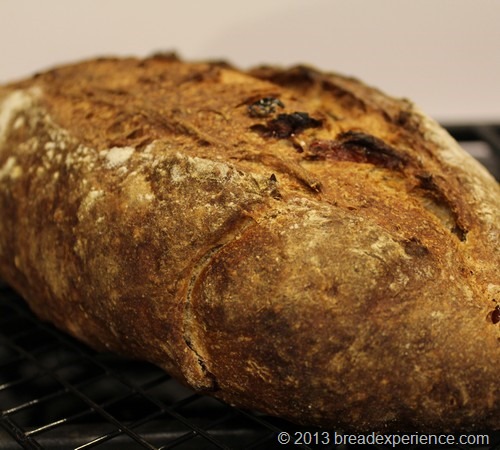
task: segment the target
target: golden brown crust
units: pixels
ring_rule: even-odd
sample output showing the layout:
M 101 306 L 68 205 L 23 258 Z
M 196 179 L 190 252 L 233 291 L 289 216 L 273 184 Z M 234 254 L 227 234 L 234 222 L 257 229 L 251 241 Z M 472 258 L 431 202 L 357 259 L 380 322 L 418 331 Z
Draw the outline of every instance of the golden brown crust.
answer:
M 290 69 L 256 68 L 247 74 L 219 63 L 185 63 L 171 56 L 144 59 L 101 59 L 61 67 L 0 89 L 0 274 L 24 296 L 36 313 L 91 345 L 154 362 L 188 384 L 237 405 L 276 414 L 301 423 L 365 430 L 462 430 L 500 428 L 500 392 L 497 384 L 500 355 L 500 325 L 495 323 L 500 299 L 499 255 L 500 188 L 490 175 L 437 126 L 408 101 L 394 99 L 355 80 L 302 66 Z

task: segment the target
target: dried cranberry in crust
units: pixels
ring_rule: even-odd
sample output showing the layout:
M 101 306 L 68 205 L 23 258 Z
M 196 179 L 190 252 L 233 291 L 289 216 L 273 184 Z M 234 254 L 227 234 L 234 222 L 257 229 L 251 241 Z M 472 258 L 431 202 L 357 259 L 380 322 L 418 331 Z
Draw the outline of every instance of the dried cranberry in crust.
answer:
M 322 125 L 322 121 L 311 117 L 305 112 L 294 112 L 290 114 L 280 114 L 274 119 L 268 121 L 264 129 L 266 136 L 269 136 L 279 138 L 287 138 L 300 133 L 306 129 L 313 128 L 317 128 Z
M 491 319 L 494 325 L 500 322 L 500 305 L 497 305 L 493 311 L 491 313 Z
M 366 133 L 355 131 L 349 131 L 339 135 L 336 140 L 320 140 L 314 141 L 310 144 L 306 158 L 312 160 L 326 160 L 349 161 L 361 163 L 370 163 L 382 167 L 395 170 L 401 169 L 407 164 L 407 160 L 406 156 L 387 144 L 382 140 Z
M 282 114 L 278 115 L 277 119 L 273 120 L 271 124 L 279 124 L 279 126 L 286 125 L 289 129 L 285 131 L 284 136 L 278 136 L 281 137 L 288 137 L 294 134 L 297 134 L 309 128 L 318 128 L 322 126 L 322 121 L 317 119 L 310 117 L 308 113 L 302 112 L 295 112 L 291 114 Z

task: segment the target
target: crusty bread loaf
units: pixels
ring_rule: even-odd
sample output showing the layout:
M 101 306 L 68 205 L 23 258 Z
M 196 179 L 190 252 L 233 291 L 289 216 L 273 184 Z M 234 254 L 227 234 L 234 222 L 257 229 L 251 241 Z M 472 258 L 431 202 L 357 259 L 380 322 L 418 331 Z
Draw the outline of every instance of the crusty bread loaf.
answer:
M 35 313 L 93 347 L 151 361 L 194 388 L 242 407 L 253 408 L 300 423 L 356 430 L 449 430 L 500 429 L 500 252 L 499 248 L 500 188 L 493 178 L 437 125 L 406 100 L 395 99 L 350 78 L 300 66 L 285 70 L 265 66 L 245 73 L 222 63 L 185 63 L 170 55 L 143 59 L 99 59 L 61 67 L 0 88 L 0 275 L 25 297 Z

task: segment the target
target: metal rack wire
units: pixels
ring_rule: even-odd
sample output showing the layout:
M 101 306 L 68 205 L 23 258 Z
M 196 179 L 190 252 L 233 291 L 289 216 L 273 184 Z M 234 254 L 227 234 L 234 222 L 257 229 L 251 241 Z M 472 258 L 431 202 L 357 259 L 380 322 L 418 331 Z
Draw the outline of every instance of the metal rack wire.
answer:
M 142 449 L 261 449 L 284 448 L 276 439 L 279 432 L 316 431 L 309 428 L 300 428 L 285 421 L 233 408 L 215 399 L 199 395 L 178 383 L 158 368 L 145 363 L 135 362 L 108 354 L 97 353 L 37 319 L 13 291 L 3 284 L 0 292 L 0 450 L 19 449 Z M 476 125 L 457 125 L 448 127 L 450 132 L 500 180 L 500 125 Z M 461 446 L 448 448 L 500 450 L 500 432 L 491 432 L 489 446 Z M 294 448 L 348 449 L 345 445 L 337 446 L 333 443 L 316 445 L 293 445 Z M 380 444 L 379 449 L 391 448 Z

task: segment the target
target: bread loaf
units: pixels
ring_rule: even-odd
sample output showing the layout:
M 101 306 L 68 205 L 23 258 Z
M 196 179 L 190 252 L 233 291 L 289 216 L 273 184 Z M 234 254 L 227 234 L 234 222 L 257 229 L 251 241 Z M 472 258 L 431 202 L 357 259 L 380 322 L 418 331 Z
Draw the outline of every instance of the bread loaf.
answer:
M 407 100 L 395 99 L 354 79 L 302 66 L 286 69 L 262 67 L 245 72 L 217 62 L 188 63 L 166 54 L 144 59 L 101 58 L 61 67 L 0 87 L 0 275 L 25 298 L 34 312 L 92 347 L 150 361 L 197 390 L 217 397 L 231 404 L 276 415 L 298 423 L 360 431 L 381 430 L 451 431 L 500 428 L 500 252 L 499 247 L 500 189 L 495 180 L 442 129 Z

